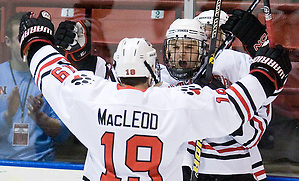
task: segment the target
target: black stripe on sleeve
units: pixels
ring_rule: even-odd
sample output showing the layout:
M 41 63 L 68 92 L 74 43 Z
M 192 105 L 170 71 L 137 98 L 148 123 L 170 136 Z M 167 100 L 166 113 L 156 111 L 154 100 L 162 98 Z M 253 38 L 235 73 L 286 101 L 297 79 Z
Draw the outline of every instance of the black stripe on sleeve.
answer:
M 82 179 L 85 181 L 91 181 L 85 176 L 84 175 Z
M 242 120 L 242 125 L 244 123 L 245 119 L 245 118 L 244 114 L 243 114 L 241 109 L 236 101 L 233 97 L 228 94 L 227 94 L 229 99 L 234 105 L 234 106 L 236 109 L 239 115 Z
M 255 127 L 254 125 L 254 121 L 251 119 L 250 121 L 250 125 L 254 128 L 255 132 L 254 130 L 254 136 L 249 140 L 245 143 L 242 145 L 247 146 L 252 143 L 255 139 L 257 137 L 258 131 Z
M 252 108 L 253 108 L 254 112 L 256 112 L 256 110 L 257 110 L 252 98 L 246 87 L 240 82 L 236 82 L 236 84 L 240 86 L 244 92 L 248 99 L 250 103 Z
M 201 153 L 201 157 L 206 158 L 214 159 L 223 160 L 227 160 L 238 159 L 243 158 L 250 157 L 250 154 L 249 153 L 243 154 L 239 154 L 224 156 L 217 155 L 211 154 Z
M 237 143 L 236 140 L 232 140 L 222 143 L 209 142 L 208 144 L 213 147 L 220 146 L 229 146 L 233 145 Z
M 42 59 L 40 60 L 38 64 L 35 68 L 34 74 L 33 75 L 34 79 L 35 79 L 38 68 L 42 62 L 49 58 L 49 57 L 59 54 L 58 52 L 53 52 L 55 53 L 52 53 L 46 56 Z
M 255 163 L 252 165 L 252 169 L 256 168 L 263 165 L 262 161 L 258 161 L 260 162 Z
M 42 89 L 42 82 L 43 78 L 51 73 L 51 70 L 50 70 L 46 72 L 41 75 L 41 79 L 39 87 L 41 91 Z

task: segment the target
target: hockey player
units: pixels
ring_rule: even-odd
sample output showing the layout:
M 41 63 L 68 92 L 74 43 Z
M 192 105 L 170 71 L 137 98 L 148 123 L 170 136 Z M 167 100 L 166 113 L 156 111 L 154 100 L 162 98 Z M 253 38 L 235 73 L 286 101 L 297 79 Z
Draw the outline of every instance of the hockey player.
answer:
M 260 154 L 256 145 L 264 132 L 267 125 L 271 119 L 271 106 L 266 105 L 260 108 L 259 113 L 250 122 L 246 124 L 236 132 L 221 138 L 213 139 L 204 139 L 202 148 L 199 169 L 199 180 L 260 180 L 266 178 L 265 172 L 262 163 Z M 203 42 L 207 39 L 202 34 L 204 28 L 200 28 L 200 23 L 187 19 L 179 19 L 172 23 L 166 35 L 165 46 L 165 61 L 168 72 L 164 66 L 161 66 L 161 80 L 169 82 L 173 85 L 177 85 L 188 84 L 194 82 L 200 85 L 204 85 L 206 59 L 203 46 L 200 47 L 196 45 L 201 43 L 189 44 L 185 42 Z M 252 60 L 249 55 L 230 50 L 224 50 L 214 62 L 213 74 L 215 78 L 221 81 L 224 87 L 228 88 L 231 84 L 247 74 L 248 74 Z M 204 12 L 195 18 L 201 22 L 206 28 L 213 19 L 213 10 Z M 222 11 L 220 18 L 220 25 L 224 24 L 229 17 Z M 216 80 L 209 87 L 216 88 L 221 86 Z M 217 41 L 220 45 L 225 38 L 222 32 L 217 35 L 221 35 L 221 41 Z M 189 180 L 188 168 L 184 167 L 184 171 L 187 171 L 185 180 Z M 194 147 L 191 146 L 189 150 L 194 155 Z M 188 164 L 192 169 L 192 159 L 190 159 Z M 193 71 L 190 75 L 186 73 Z M 197 67 L 192 65 L 200 65 Z M 194 56 L 189 56 L 190 53 Z M 193 47 L 192 49 L 187 47 Z M 252 174 L 254 171 L 254 177 Z M 181 46 L 182 44 L 186 47 Z
M 259 150 L 257 144 L 264 132 L 271 119 L 271 113 L 272 107 L 270 104 L 263 107 L 259 115 L 252 119 L 250 124 L 242 127 L 243 131 L 243 134 L 235 135 L 231 135 L 226 139 L 210 139 L 204 140 L 203 145 L 201 161 L 202 165 L 214 165 L 206 163 L 212 160 L 211 163 L 219 160 L 216 164 L 220 164 L 222 168 L 220 172 L 210 171 L 214 169 L 204 166 L 199 166 L 199 172 L 206 175 L 199 176 L 204 180 L 212 179 L 213 180 L 220 179 L 232 180 L 232 176 L 228 175 L 231 173 L 236 180 L 244 180 L 242 174 L 248 174 L 250 169 L 248 158 L 249 156 L 252 164 L 253 175 L 256 180 L 266 180 L 266 175 Z M 231 73 L 236 73 L 237 71 L 226 65 L 230 63 L 226 62 L 233 59 L 223 60 L 219 59 L 216 64 L 214 73 L 216 78 L 220 79 L 224 83 L 230 81 L 230 79 L 235 80 L 235 79 L 231 77 Z M 208 11 L 204 11 L 194 18 L 198 20 L 206 27 L 211 27 L 214 13 L 213 9 Z M 245 72 L 249 71 L 249 64 L 252 62 L 249 56 L 244 55 L 244 60 L 240 62 L 241 66 L 239 72 Z M 223 11 L 221 11 L 219 25 L 225 25 L 228 19 L 228 15 Z M 216 44 L 218 45 L 222 44 L 226 37 L 225 33 L 219 28 L 218 40 L 221 40 Z M 211 146 L 216 150 L 213 145 L 223 145 L 227 144 L 219 150 L 214 154 L 207 148 Z M 241 149 L 246 151 L 240 154 L 241 151 L 235 151 Z M 206 31 L 207 35 L 211 34 L 211 31 Z M 236 156 L 243 154 L 243 158 Z M 248 24 L 253 23 L 248 20 Z M 223 69 L 223 67 L 227 67 L 228 69 Z M 254 15 L 250 16 L 255 19 Z M 226 143 L 230 142 L 230 146 Z M 234 173 L 230 172 L 234 169 Z M 229 53 L 234 54 L 234 51 Z M 261 114 L 262 110 L 265 113 Z M 256 29 L 252 28 L 254 32 Z M 257 20 L 256 23 L 260 24 Z M 208 42 L 210 41 L 208 37 Z M 229 74 L 225 72 L 230 72 Z M 261 29 L 265 31 L 265 29 Z
M 204 27 L 207 37 L 207 45 L 209 46 L 210 44 L 211 34 L 213 19 L 214 14 L 214 10 L 207 10 L 209 11 L 204 11 L 194 18 L 201 22 Z M 226 33 L 225 33 L 220 29 L 218 29 L 218 33 L 216 43 L 216 49 L 220 46 L 225 39 L 226 37 Z M 229 18 L 227 14 L 223 11 L 221 9 L 220 13 L 219 26 L 220 26 L 225 23 L 228 19 Z
M 53 108 L 73 133 L 89 150 L 93 161 L 84 167 L 85 180 L 141 180 L 182 180 L 181 166 L 183 158 L 183 152 L 177 152 L 185 146 L 186 141 L 200 138 L 224 136 L 236 130 L 242 123 L 250 120 L 256 111 L 277 88 L 281 90 L 291 69 L 290 61 L 284 48 L 280 45 L 275 48 L 263 48 L 258 51 L 250 73 L 226 90 L 222 89 L 212 90 L 208 87 L 201 89 L 195 85 L 173 88 L 174 89 L 150 87 L 151 77 L 148 67 L 153 68 L 156 56 L 156 52 L 148 42 L 143 39 L 125 39 L 120 42 L 114 56 L 116 63 L 116 70 L 123 84 L 107 81 L 95 75 L 90 71 L 77 71 L 52 45 L 54 41 L 52 24 L 50 20 L 50 15 L 43 10 L 37 19 L 33 17 L 31 12 L 22 17 L 20 25 L 19 38 L 22 56 L 27 59 L 35 81 Z M 279 71 L 266 63 L 259 60 L 267 60 L 279 66 Z

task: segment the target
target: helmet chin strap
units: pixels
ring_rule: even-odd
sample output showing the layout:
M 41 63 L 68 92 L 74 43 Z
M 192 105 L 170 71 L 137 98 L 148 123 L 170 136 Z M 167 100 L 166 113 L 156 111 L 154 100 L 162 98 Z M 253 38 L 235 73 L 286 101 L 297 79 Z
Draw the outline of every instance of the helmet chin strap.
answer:
M 145 59 L 144 63 L 146 67 L 149 71 L 151 75 L 154 80 L 155 84 L 159 83 L 158 82 L 158 81 L 155 74 L 154 73 L 152 69 L 148 63 L 147 63 Z

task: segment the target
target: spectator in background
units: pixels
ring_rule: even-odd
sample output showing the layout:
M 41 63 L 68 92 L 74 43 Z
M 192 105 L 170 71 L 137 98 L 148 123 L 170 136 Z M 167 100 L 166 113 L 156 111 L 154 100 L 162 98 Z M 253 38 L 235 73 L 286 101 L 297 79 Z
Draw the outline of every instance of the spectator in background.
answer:
M 58 117 L 44 98 L 35 83 L 29 71 L 27 63 L 23 61 L 20 55 L 20 46 L 18 40 L 19 23 L 21 18 L 24 13 L 18 13 L 11 17 L 5 27 L 5 38 L 6 44 L 9 48 L 11 53 L 11 60 L 0 64 L 0 159 L 24 160 L 37 161 L 53 161 L 55 158 L 55 142 L 62 142 L 66 140 L 70 134 L 68 130 Z

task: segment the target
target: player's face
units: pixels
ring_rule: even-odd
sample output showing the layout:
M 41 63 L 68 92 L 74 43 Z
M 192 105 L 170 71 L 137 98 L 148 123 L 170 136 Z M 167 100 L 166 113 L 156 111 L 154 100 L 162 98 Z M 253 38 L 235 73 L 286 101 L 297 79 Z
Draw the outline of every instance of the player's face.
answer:
M 168 52 L 170 56 L 169 57 L 169 66 L 172 68 L 177 68 L 181 69 L 188 68 L 194 68 L 200 66 L 201 62 L 199 59 L 199 48 L 202 46 L 198 44 L 201 42 L 195 40 L 180 38 L 182 39 L 175 39 L 169 40 L 168 45 Z
M 208 47 L 210 46 L 211 38 L 212 25 L 208 24 L 209 25 L 205 25 L 205 32 L 207 36 L 207 46 L 208 44 L 207 48 Z M 223 40 L 223 36 L 224 36 L 222 32 L 220 31 L 222 30 L 218 30 L 216 45 L 216 47 L 218 47 L 222 44 Z

